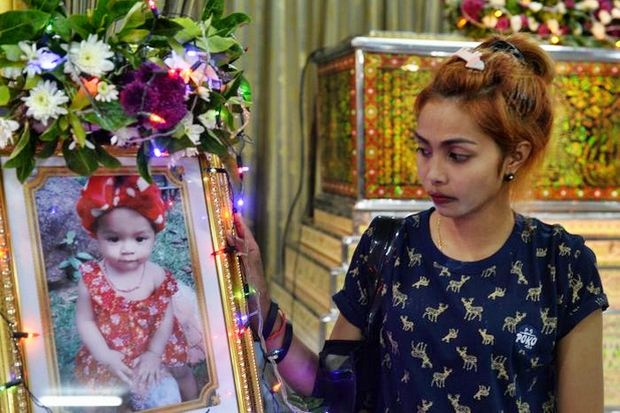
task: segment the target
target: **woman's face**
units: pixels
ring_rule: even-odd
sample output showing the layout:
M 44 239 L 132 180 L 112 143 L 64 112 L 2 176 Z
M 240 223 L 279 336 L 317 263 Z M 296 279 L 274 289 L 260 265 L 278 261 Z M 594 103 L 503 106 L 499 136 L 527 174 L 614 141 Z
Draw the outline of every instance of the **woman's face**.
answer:
M 107 267 L 119 273 L 134 271 L 138 269 L 149 260 L 155 241 L 155 233 L 149 220 L 133 209 L 125 208 L 116 208 L 98 219 L 96 236 L 100 251 Z
M 509 206 L 508 190 L 502 178 L 507 171 L 508 160 L 503 157 L 499 147 L 490 136 L 486 135 L 478 126 L 469 114 L 460 108 L 466 103 L 451 99 L 432 99 L 422 109 L 418 118 L 418 127 L 415 135 L 418 145 L 417 163 L 419 177 L 423 186 L 431 198 L 437 210 L 440 214 L 454 218 L 464 217 L 499 206 Z

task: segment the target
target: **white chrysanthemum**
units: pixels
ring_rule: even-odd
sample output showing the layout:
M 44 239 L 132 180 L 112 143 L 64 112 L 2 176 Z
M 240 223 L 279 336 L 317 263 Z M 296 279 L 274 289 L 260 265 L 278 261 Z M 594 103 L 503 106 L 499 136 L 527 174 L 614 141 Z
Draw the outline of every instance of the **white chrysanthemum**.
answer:
M 564 2 L 560 1 L 555 7 L 556 12 L 562 15 L 566 14 L 567 10 L 566 6 Z
M 551 33 L 556 34 L 560 34 L 560 26 L 559 22 L 555 19 L 548 19 L 546 23 Z
M 0 118 L 0 149 L 4 149 L 7 145 L 12 144 L 13 140 L 13 134 L 19 127 L 19 123 L 10 119 Z
M 510 18 L 510 25 L 513 32 L 518 32 L 521 30 L 523 22 L 522 17 L 519 15 L 515 15 Z
M 204 127 L 198 124 L 193 124 L 193 117 L 190 113 L 189 115 L 185 117 L 182 121 L 182 126 L 184 134 L 191 140 L 194 145 L 199 144 L 200 140 L 200 135 L 205 131 Z
M 528 16 L 528 27 L 530 31 L 535 32 L 537 31 L 540 25 L 540 23 L 534 18 L 530 16 L 529 18 Z
M 485 27 L 490 28 L 495 28 L 499 19 L 496 16 L 492 15 L 485 15 L 482 19 L 482 23 Z
M 599 20 L 602 24 L 606 26 L 610 24 L 612 20 L 612 15 L 606 10 L 601 10 L 598 15 Z
M 0 75 L 5 78 L 14 80 L 18 78 L 21 75 L 22 71 L 21 67 L 11 66 L 7 66 L 0 68 Z
M 530 2 L 528 5 L 528 7 L 531 11 L 535 13 L 539 12 L 543 8 L 543 4 L 539 2 Z
M 22 98 L 28 109 L 25 115 L 32 117 L 46 125 L 50 118 L 55 119 L 60 115 L 67 113 L 67 109 L 61 105 L 67 103 L 69 99 L 62 90 L 58 90 L 56 84 L 49 80 L 45 80 L 38 83 L 30 92 L 29 96 Z
M 594 11 L 592 10 L 597 10 L 599 7 L 599 1 L 597 0 L 583 0 L 585 1 L 576 2 L 575 5 L 575 9 L 580 10 L 588 11 L 589 10 Z
M 198 86 L 200 87 L 197 87 L 196 92 L 199 96 L 199 97 L 205 101 L 209 102 L 210 98 L 210 90 L 206 87 L 202 86 Z
M 108 102 L 113 101 L 118 99 L 118 92 L 115 85 L 102 81 L 97 84 L 97 94 L 95 98 L 98 101 Z
M 602 23 L 594 21 L 591 30 L 592 34 L 596 39 L 600 40 L 604 40 L 606 36 L 606 31 L 605 27 Z
M 620 4 L 618 7 L 614 7 L 611 12 L 611 16 L 615 19 L 620 19 Z
M 110 50 L 110 46 L 104 42 L 99 40 L 96 35 L 90 34 L 87 40 L 84 40 L 79 43 L 75 42 L 71 43 L 68 53 L 68 63 L 73 65 L 80 71 L 87 74 L 98 77 L 114 69 L 114 64 L 109 59 L 115 54 Z
M 213 110 L 208 110 L 208 111 L 198 116 L 198 120 L 208 129 L 213 129 L 216 127 L 217 123 L 217 111 Z
M 115 131 L 113 136 L 111 138 L 111 145 L 121 146 L 121 147 L 126 145 L 133 139 L 139 136 L 139 132 L 137 128 L 133 127 L 124 127 Z
M 36 59 L 37 55 L 37 48 L 35 43 L 31 43 L 27 41 L 19 41 L 18 45 L 23 54 L 20 58 L 22 59 L 20 60 L 28 61 Z

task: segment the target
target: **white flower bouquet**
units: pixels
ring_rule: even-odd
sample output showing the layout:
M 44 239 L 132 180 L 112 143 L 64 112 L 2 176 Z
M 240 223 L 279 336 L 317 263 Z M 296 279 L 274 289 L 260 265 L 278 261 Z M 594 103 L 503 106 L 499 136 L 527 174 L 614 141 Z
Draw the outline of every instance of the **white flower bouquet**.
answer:
M 620 47 L 620 0 L 542 0 L 538 1 L 524 0 L 447 0 L 445 5 L 448 18 L 454 28 L 473 38 L 481 38 L 493 33 L 529 32 L 552 44 L 562 44 L 576 46 L 599 47 Z
M 223 16 L 223 0 L 208 0 L 199 20 L 183 17 L 169 18 L 161 15 L 154 0 L 99 0 L 95 8 L 84 14 L 67 16 L 62 3 L 39 0 L 28 0 L 28 9 L 0 13 L 0 149 L 11 152 L 3 167 L 16 168 L 19 179 L 23 182 L 33 170 L 36 159 L 62 153 L 68 168 L 81 175 L 90 175 L 100 166 L 111 168 L 120 166 L 113 147 L 135 149 L 138 169 L 145 178 L 150 179 L 149 160 L 155 156 L 191 156 L 200 152 L 215 153 L 228 165 L 233 166 L 246 137 L 244 131 L 249 119 L 250 87 L 243 73 L 232 64 L 245 52 L 233 34 L 239 26 L 250 21 L 242 12 Z

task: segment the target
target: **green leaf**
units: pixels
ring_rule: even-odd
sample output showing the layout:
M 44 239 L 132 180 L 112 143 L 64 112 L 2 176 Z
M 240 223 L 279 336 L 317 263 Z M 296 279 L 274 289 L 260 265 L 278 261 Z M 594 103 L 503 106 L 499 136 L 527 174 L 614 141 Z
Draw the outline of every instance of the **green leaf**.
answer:
M 30 9 L 36 9 L 47 12 L 52 12 L 58 9 L 59 5 L 59 0 L 25 0 L 24 2 L 28 5 Z
M 59 269 L 64 269 L 70 266 L 70 264 L 69 260 L 64 260 L 58 264 L 57 267 Z
M 0 86 L 0 107 L 5 106 L 7 105 L 10 99 L 10 90 L 8 86 L 4 85 Z
M 39 136 L 39 140 L 42 141 L 47 142 L 52 141 L 57 138 L 60 132 L 58 124 L 59 122 L 58 120 L 54 120 L 54 122 Z
M 155 19 L 151 18 L 146 21 L 145 25 L 148 27 L 152 27 L 151 33 L 152 31 L 153 36 L 162 36 L 166 38 L 173 37 L 180 31 L 183 29 L 183 26 L 169 19 L 163 18 L 159 18 Z
M 55 18 L 52 22 L 52 28 L 53 32 L 61 37 L 65 42 L 69 42 L 71 40 L 72 26 L 69 20 L 65 17 L 60 16 Z
M 145 29 L 129 29 L 119 33 L 118 38 L 120 41 L 128 43 L 140 43 L 149 35 L 150 31 Z
M 251 21 L 250 17 L 243 13 L 233 13 L 220 20 L 214 22 L 213 26 L 218 29 L 217 35 L 226 37 L 235 31 L 239 26 L 250 23 Z
M 219 156 L 224 156 L 227 152 L 227 148 L 220 142 L 218 138 L 214 136 L 210 133 L 209 133 L 201 139 L 199 147 L 202 150 L 209 153 L 213 153 Z
M 175 35 L 175 40 L 182 44 L 187 42 L 202 35 L 202 32 L 198 23 L 193 20 L 189 18 L 183 17 L 179 17 L 172 20 L 184 28 Z
M 90 23 L 86 15 L 75 14 L 68 17 L 68 22 L 72 30 L 79 34 L 82 39 L 87 39 L 89 35 L 96 32 L 96 28 Z
M 75 268 L 75 269 L 79 268 L 82 263 L 81 261 L 74 257 L 71 257 L 67 260 L 70 262 L 71 267 Z
M 25 162 L 29 158 L 33 157 L 34 151 L 33 146 L 31 142 L 31 137 L 30 128 L 27 122 L 19 139 L 8 160 L 4 165 L 4 167 L 9 168 L 14 168 Z
M 0 14 L 0 44 L 16 44 L 20 41 L 25 40 L 30 40 L 38 38 L 40 33 L 48 22 L 51 16 L 47 13 L 37 10 L 21 10 L 17 11 L 10 11 Z
M 211 53 L 216 53 L 223 52 L 227 50 L 237 43 L 235 39 L 227 37 L 216 36 L 212 36 L 207 39 L 208 45 L 208 51 Z
M 71 230 L 68 230 L 65 236 L 65 240 L 64 240 L 67 244 L 71 244 L 74 242 L 76 234 L 75 231 Z
M 102 165 L 108 168 L 117 168 L 121 166 L 121 162 L 115 157 L 108 153 L 101 145 L 97 145 L 95 150 L 97 155 L 98 162 Z
M 4 55 L 9 61 L 16 62 L 20 61 L 23 53 L 19 47 L 20 46 L 14 45 L 2 45 L 0 47 L 3 51 Z
M 145 21 L 145 15 L 142 9 L 143 4 L 141 1 L 137 1 L 131 8 L 127 13 L 125 17 L 118 24 L 117 30 L 120 34 L 123 30 L 135 28 L 141 26 Z
M 86 139 L 86 133 L 80 119 L 78 117 L 74 112 L 69 112 L 67 116 L 73 132 L 73 136 L 74 136 L 77 143 L 80 147 L 85 145 Z
M 95 151 L 89 148 L 76 146 L 74 149 L 69 149 L 72 140 L 66 140 L 63 145 L 63 154 L 67 167 L 78 174 L 84 176 L 90 176 L 98 167 L 97 157 Z
M 34 157 L 26 158 L 22 164 L 16 168 L 16 172 L 18 179 L 23 184 L 31 174 L 35 167 L 36 163 Z
M 75 256 L 81 260 L 86 261 L 94 259 L 94 257 L 90 254 L 86 252 L 78 252 Z
M 119 101 L 109 102 L 97 103 L 97 108 L 101 116 L 96 112 L 90 112 L 82 116 L 87 122 L 96 124 L 108 131 L 113 132 L 121 128 L 135 123 L 137 119 L 133 117 L 126 115 Z
M 36 154 L 37 158 L 44 159 L 48 158 L 53 155 L 55 154 L 58 145 L 59 137 L 57 134 L 52 141 L 45 142 L 39 149 Z
M 149 166 L 149 162 L 151 155 L 151 145 L 149 141 L 145 141 L 147 142 L 143 142 L 138 151 L 136 159 L 138 172 L 147 182 L 152 183 L 152 178 L 150 172 Z
M 218 19 L 222 16 L 224 9 L 224 0 L 208 0 L 205 5 L 202 15 L 202 21 L 206 20 L 212 16 L 216 19 Z

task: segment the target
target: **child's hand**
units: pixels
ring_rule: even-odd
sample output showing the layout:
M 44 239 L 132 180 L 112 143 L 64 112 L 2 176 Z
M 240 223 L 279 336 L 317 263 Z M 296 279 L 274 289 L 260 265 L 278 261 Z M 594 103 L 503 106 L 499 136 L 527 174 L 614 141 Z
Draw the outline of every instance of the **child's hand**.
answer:
M 132 385 L 132 369 L 123 362 L 124 354 L 118 351 L 110 350 L 101 361 L 101 363 L 107 366 L 110 371 L 128 385 Z
M 147 389 L 159 382 L 161 378 L 161 356 L 151 351 L 146 351 L 136 359 L 134 363 L 134 369 L 135 377 L 134 384 L 136 384 L 143 389 Z

